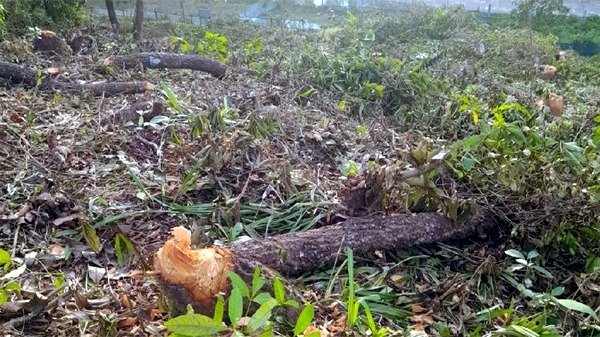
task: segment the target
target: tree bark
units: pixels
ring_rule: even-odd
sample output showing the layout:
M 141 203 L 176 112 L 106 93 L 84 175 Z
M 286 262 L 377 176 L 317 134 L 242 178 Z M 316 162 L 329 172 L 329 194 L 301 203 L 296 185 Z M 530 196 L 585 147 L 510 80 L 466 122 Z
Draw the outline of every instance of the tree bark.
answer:
M 481 216 L 476 220 L 459 226 L 445 216 L 435 213 L 420 213 L 352 218 L 340 224 L 310 230 L 243 242 L 229 248 L 213 247 L 196 250 L 190 249 L 190 232 L 182 227 L 175 228 L 171 239 L 159 250 L 154 260 L 155 269 L 160 275 L 161 284 L 177 308 L 182 310 L 190 302 L 200 312 L 208 314 L 212 313 L 216 294 L 229 291 L 228 271 L 234 271 L 248 280 L 255 266 L 260 266 L 267 270 L 271 269 L 286 275 L 297 275 L 330 264 L 349 248 L 359 255 L 378 250 L 397 250 L 420 244 L 432 243 L 465 237 L 476 232 L 481 225 Z
M 134 23 L 133 30 L 132 35 L 133 33 L 133 37 L 136 41 L 140 41 L 142 36 L 142 29 L 144 17 L 144 4 L 143 0 L 136 0 L 135 13 Z
M 226 69 L 225 65 L 216 60 L 196 55 L 189 55 L 165 53 L 138 53 L 140 54 L 122 55 L 114 56 L 107 58 L 104 62 L 105 67 L 113 65 L 117 67 L 126 68 L 134 68 L 140 65 L 146 68 L 155 69 L 167 69 L 171 68 L 182 69 L 188 69 L 206 72 L 217 78 L 222 78 L 226 73 Z
M 182 15 L 182 22 L 186 22 L 186 20 L 185 5 L 184 0 L 180 0 L 180 7 Z
M 16 64 L 7 62 L 0 62 L 0 79 L 4 79 L 15 84 L 23 84 L 29 87 L 36 87 L 42 90 L 71 92 L 88 92 L 94 95 L 101 95 L 110 96 L 122 94 L 130 94 L 146 92 L 154 89 L 154 85 L 148 82 L 143 81 L 121 82 L 99 82 L 87 83 L 65 82 L 59 81 L 52 77 L 52 74 L 46 71 L 41 71 Z
M 105 2 L 107 9 L 108 14 L 112 29 L 115 34 L 119 34 L 120 32 L 120 25 L 116 15 L 113 0 L 105 0 Z

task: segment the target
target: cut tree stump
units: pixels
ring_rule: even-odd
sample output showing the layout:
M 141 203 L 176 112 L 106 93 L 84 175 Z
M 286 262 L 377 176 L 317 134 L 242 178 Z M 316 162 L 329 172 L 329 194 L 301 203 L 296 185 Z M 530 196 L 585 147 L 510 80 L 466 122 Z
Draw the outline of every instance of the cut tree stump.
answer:
M 173 235 L 157 253 L 154 260 L 154 266 L 159 275 L 161 285 L 178 310 L 183 311 L 187 304 L 192 304 L 197 311 L 208 315 L 212 313 L 217 293 L 229 291 L 228 271 L 233 271 L 248 280 L 255 266 L 262 266 L 290 276 L 297 275 L 330 264 L 349 248 L 359 255 L 378 250 L 396 250 L 416 245 L 462 238 L 474 233 L 482 226 L 481 222 L 473 221 L 459 226 L 445 216 L 435 213 L 418 213 L 352 218 L 342 223 L 321 228 L 253 240 L 235 244 L 229 248 L 215 246 L 196 250 L 190 248 L 190 231 L 182 227 L 173 228 Z
M 64 56 L 72 54 L 72 50 L 64 39 L 60 38 L 55 32 L 46 30 L 41 31 L 39 36 L 34 39 L 33 44 L 33 51 L 41 53 L 48 57 L 60 56 Z
M 134 68 L 141 65 L 145 68 L 156 69 L 187 69 L 206 72 L 217 78 L 221 78 L 225 76 L 226 72 L 226 66 L 220 62 L 216 60 L 196 55 L 191 55 L 168 53 L 149 53 L 145 52 L 143 53 L 126 55 L 112 56 L 103 61 L 105 66 L 114 66 L 122 68 Z
M 89 83 L 67 82 L 63 82 L 53 78 L 51 73 L 8 62 L 0 62 L 0 79 L 4 79 L 15 84 L 23 84 L 29 87 L 37 87 L 42 90 L 58 90 L 66 92 L 88 92 L 95 95 L 101 95 L 110 96 L 122 94 L 129 94 L 142 93 L 147 91 L 154 90 L 154 85 L 145 81 L 117 82 L 95 82 Z M 41 78 L 37 75 L 41 73 Z

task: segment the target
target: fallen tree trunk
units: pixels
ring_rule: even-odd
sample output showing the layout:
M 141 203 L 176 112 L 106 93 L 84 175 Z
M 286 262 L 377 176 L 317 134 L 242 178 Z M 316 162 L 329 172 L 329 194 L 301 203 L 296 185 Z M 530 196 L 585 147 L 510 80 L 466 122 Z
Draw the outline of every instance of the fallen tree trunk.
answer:
M 112 95 L 141 93 L 155 89 L 154 85 L 145 81 L 117 82 L 94 82 L 90 83 L 62 82 L 55 79 L 50 73 L 8 62 L 0 62 L 0 79 L 4 79 L 15 84 L 23 84 L 29 87 L 36 87 L 42 90 L 58 90 L 66 92 L 88 92 L 97 95 L 114 96 Z
M 114 66 L 124 68 L 134 68 L 141 65 L 145 68 L 156 69 L 187 69 L 206 72 L 217 78 L 221 78 L 225 76 L 226 72 L 226 68 L 224 64 L 216 60 L 196 55 L 191 55 L 167 53 L 149 53 L 146 52 L 137 54 L 112 56 L 103 61 L 105 66 Z
M 160 275 L 161 283 L 177 308 L 182 309 L 189 303 L 193 304 L 197 311 L 210 314 L 214 305 L 215 297 L 220 291 L 226 293 L 229 289 L 228 271 L 233 271 L 243 276 L 250 276 L 255 266 L 264 266 L 287 275 L 296 275 L 331 263 L 349 248 L 359 255 L 378 250 L 396 250 L 419 244 L 431 243 L 464 237 L 475 232 L 478 228 L 474 221 L 460 226 L 443 215 L 435 213 L 421 213 L 417 214 L 402 214 L 387 216 L 374 216 L 350 219 L 340 224 L 306 231 L 286 234 L 235 244 L 231 248 L 213 247 L 195 250 L 190 249 L 190 231 L 180 226 L 173 230 L 174 238 L 170 239 L 158 252 L 154 262 L 155 269 Z

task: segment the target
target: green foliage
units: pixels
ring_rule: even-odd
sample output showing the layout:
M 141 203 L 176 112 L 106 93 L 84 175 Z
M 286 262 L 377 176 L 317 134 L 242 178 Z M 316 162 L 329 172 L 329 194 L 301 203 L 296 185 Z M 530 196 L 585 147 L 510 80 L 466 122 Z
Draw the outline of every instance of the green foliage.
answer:
M 211 56 L 215 57 L 221 61 L 225 61 L 228 57 L 228 43 L 229 41 L 227 37 L 208 31 L 205 32 L 204 40 L 197 44 L 195 50 L 196 54 Z
M 448 39 L 458 31 L 474 30 L 478 28 L 481 24 L 474 15 L 468 12 L 463 8 L 458 6 L 452 9 L 448 10 L 421 5 L 413 5 L 408 9 L 409 13 L 400 19 L 397 17 L 384 17 L 374 23 L 375 38 L 378 43 L 395 45 L 399 43 L 405 43 L 415 41 L 443 40 Z
M 278 315 L 278 309 L 286 306 L 298 309 L 300 305 L 295 301 L 286 298 L 285 289 L 281 280 L 275 279 L 273 283 L 273 296 L 267 292 L 261 292 L 266 282 L 260 274 L 260 270 L 255 268 L 252 278 L 250 288 L 240 276 L 233 272 L 229 273 L 232 288 L 227 301 L 227 314 L 229 321 L 229 326 L 223 322 L 224 308 L 224 302 L 222 298 L 218 297 L 213 317 L 196 314 L 189 307 L 187 314 L 173 318 L 165 322 L 165 327 L 175 336 L 187 336 L 192 337 L 213 336 L 223 332 L 227 332 L 235 336 L 271 336 L 275 320 L 272 319 L 273 315 Z M 297 319 L 294 328 L 294 336 L 299 336 L 311 323 L 314 316 L 314 309 L 311 304 L 307 303 Z M 249 313 L 253 304 L 259 307 L 251 314 Z M 247 321 L 242 324 L 242 317 L 248 317 Z
M 0 266 L 2 266 L 5 272 L 10 267 L 11 263 L 11 257 L 10 253 L 5 250 L 1 249 L 0 250 Z
M 129 263 L 133 257 L 134 249 L 133 243 L 126 236 L 121 233 L 118 233 L 115 238 L 115 252 L 117 256 L 117 261 L 119 265 L 123 265 Z
M 163 95 L 164 99 L 168 106 L 170 106 L 174 111 L 178 112 L 182 112 L 182 104 L 180 103 L 180 99 L 170 86 L 163 82 L 161 82 L 160 85 L 160 90 Z
M 5 19 L 6 11 L 3 5 L 1 3 L 0 6 L 0 32 L 3 31 L 3 27 L 5 23 Z
M 229 52 L 228 43 L 229 45 L 229 39 L 222 35 L 205 30 L 203 39 L 195 43 L 189 41 L 181 37 L 172 36 L 170 40 L 172 44 L 179 48 L 180 52 L 186 54 L 193 53 L 213 57 L 221 61 L 227 60 Z
M 5 274 L 9 270 L 12 263 L 12 259 L 10 254 L 7 250 L 0 249 L 0 266 L 3 266 L 2 271 L 0 271 L 0 275 L 3 275 L 0 279 L 0 305 L 1 305 L 7 302 L 11 293 L 15 292 L 19 292 L 21 289 L 20 285 L 12 280 L 19 276 L 25 269 L 25 264 L 18 268 L 10 272 Z
M 16 35 L 22 35 L 27 33 L 28 27 L 40 27 L 44 29 L 58 30 L 62 30 L 82 25 L 84 18 L 84 0 L 56 0 L 50 1 L 46 0 L 42 1 L 38 0 L 2 0 L 3 10 L 0 11 L 0 17 L 5 20 L 0 19 L 0 26 L 2 26 L 1 22 L 4 22 L 5 29 L 10 33 Z
M 244 60 L 245 64 L 249 64 L 254 61 L 257 57 L 263 50 L 263 41 L 262 37 L 258 36 L 246 42 L 245 42 L 243 50 Z
M 517 0 L 515 8 L 512 12 L 516 20 L 517 25 L 521 27 L 530 27 L 543 32 L 550 32 L 552 26 L 562 19 L 568 12 L 568 8 L 563 5 L 563 0 Z
M 548 122 L 544 110 L 531 111 L 516 102 L 506 102 L 490 109 L 473 97 L 459 97 L 461 110 L 472 115 L 475 110 L 480 119 L 474 134 L 455 144 L 450 165 L 459 178 L 465 178 L 486 190 L 494 190 L 505 198 L 520 201 L 500 211 L 503 215 L 518 224 L 527 223 L 526 231 L 530 237 L 538 236 L 537 246 L 545 244 L 561 247 L 585 260 L 590 254 L 598 255 L 598 247 L 592 243 L 598 237 L 600 229 L 593 224 L 593 205 L 599 200 L 597 175 L 600 171 L 600 150 L 594 143 L 595 128 L 585 132 L 574 133 L 576 127 L 573 121 L 561 118 Z M 548 211 L 549 216 L 541 219 L 531 215 L 542 208 Z M 563 227 L 555 226 L 542 230 L 547 223 L 563 223 Z

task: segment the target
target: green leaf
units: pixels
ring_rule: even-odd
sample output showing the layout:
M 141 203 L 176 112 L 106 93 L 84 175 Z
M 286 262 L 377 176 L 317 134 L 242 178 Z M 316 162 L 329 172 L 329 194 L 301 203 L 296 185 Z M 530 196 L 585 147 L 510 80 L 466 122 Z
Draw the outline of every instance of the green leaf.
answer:
M 95 253 L 99 253 L 100 249 L 100 240 L 97 234 L 95 229 L 86 222 L 84 222 L 82 227 L 83 231 L 83 234 L 86 241 L 89 246 Z
M 470 151 L 472 149 L 477 147 L 484 141 L 485 137 L 482 135 L 475 135 L 466 138 L 462 141 L 462 145 L 464 150 L 466 151 Z
M 348 314 L 348 319 L 352 326 L 354 326 L 358 320 L 359 311 L 361 302 L 362 302 L 362 299 L 357 299 L 351 307 L 349 307 Z
M 273 283 L 273 286 L 274 296 L 280 306 L 281 305 L 286 301 L 285 295 L 285 291 L 284 287 L 282 283 L 279 279 L 275 279 Z
M 597 319 L 598 317 L 594 310 L 587 305 L 577 301 L 569 299 L 556 299 L 556 302 L 560 305 L 568 309 L 576 311 L 583 313 L 588 314 L 594 318 Z
M 322 334 L 318 331 L 314 331 L 310 333 L 309 334 L 304 336 L 305 337 L 320 337 L 321 335 Z
M 528 328 L 516 325 L 510 325 L 510 329 L 515 331 L 515 332 L 519 334 L 516 336 L 529 337 L 539 337 L 541 336 L 537 333 Z
M 372 333 L 375 333 L 377 330 L 377 328 L 373 317 L 369 307 L 367 303 L 366 302 L 362 302 L 362 305 L 365 311 L 365 313 L 367 320 L 367 324 Z
M 526 138 L 522 130 L 519 126 L 512 124 L 506 126 L 509 133 L 513 136 L 518 139 L 518 144 L 522 145 L 526 143 Z
M 172 333 L 193 337 L 207 336 L 211 336 L 225 330 L 223 326 L 214 322 L 212 318 L 198 314 L 188 314 L 176 317 L 169 320 L 164 323 L 165 327 Z
M 7 302 L 9 297 L 9 295 L 7 291 L 1 288 L 0 289 L 0 304 L 3 304 Z
M 298 318 L 294 328 L 294 335 L 297 336 L 301 334 L 311 323 L 314 317 L 314 308 L 311 303 L 306 303 Z
M 284 305 L 289 306 L 290 306 L 297 309 L 298 307 L 299 309 L 299 303 L 297 301 L 293 300 L 287 300 L 284 304 Z
M 262 289 L 266 282 L 264 280 L 260 275 L 260 269 L 257 267 L 255 267 L 253 272 L 252 285 L 252 298 L 254 298 L 258 292 Z
M 243 311 L 243 300 L 241 292 L 238 288 L 233 288 L 229 297 L 228 302 L 228 312 L 229 318 L 232 324 L 232 325 L 236 325 L 242 315 Z
M 565 157 L 574 168 L 578 169 L 582 169 L 585 158 L 582 153 L 583 149 L 574 142 L 566 142 L 562 144 L 562 151 Z
M 534 265 L 532 268 L 540 273 L 544 276 L 550 279 L 553 279 L 554 277 L 549 271 L 544 268 L 543 267 Z
M 66 279 L 64 274 L 60 274 L 55 277 L 53 277 L 53 285 L 55 289 L 57 289 L 59 288 L 65 283 Z
M 552 296 L 559 296 L 563 294 L 565 289 L 565 288 L 561 286 L 553 289 L 551 293 Z
M 273 337 L 274 335 L 272 330 L 272 326 L 268 326 L 259 336 L 260 337 Z
M 256 331 L 258 329 L 266 325 L 271 316 L 273 308 L 277 305 L 277 299 L 271 299 L 262 304 L 256 312 L 251 316 L 248 328 L 250 332 Z
M 512 257 L 522 259 L 526 259 L 525 257 L 520 251 L 512 249 L 510 249 L 505 251 L 505 254 Z
M 232 284 L 232 287 L 238 289 L 242 295 L 250 299 L 250 293 L 248 288 L 246 284 L 242 278 L 234 272 L 229 271 L 231 272 L 228 273 Z
M 473 109 L 471 113 L 472 115 L 472 121 L 474 125 L 477 125 L 479 121 L 479 115 L 476 109 Z
M 132 242 L 126 237 L 122 233 L 118 233 L 115 238 L 115 252 L 117 256 L 117 261 L 119 265 L 123 265 L 131 261 L 133 254 L 134 248 Z
M 539 253 L 537 251 L 533 250 L 534 251 L 530 251 L 527 256 L 527 260 L 530 260 L 539 256 Z
M 353 327 L 356 322 L 357 313 L 358 309 L 355 308 L 357 301 L 355 301 L 354 276 L 353 252 L 349 247 L 347 250 L 348 274 L 348 300 L 347 304 L 348 316 L 347 318 L 349 327 Z
M 6 271 L 10 267 L 11 261 L 11 256 L 9 252 L 5 250 L 1 249 L 0 250 L 0 265 L 4 265 L 3 266 Z
M 595 256 L 591 255 L 586 261 L 585 268 L 585 272 L 589 274 L 593 273 L 596 269 L 600 269 L 600 257 Z
M 217 296 L 217 302 L 216 302 L 213 316 L 213 320 L 215 323 L 220 325 L 222 323 L 224 314 L 224 302 L 223 298 L 221 295 Z
M 474 165 L 474 160 L 470 157 L 464 156 L 462 162 L 463 170 L 466 172 L 470 172 Z
M 262 304 L 267 301 L 273 298 L 270 293 L 264 292 L 259 294 L 253 298 L 253 302 L 260 304 Z

